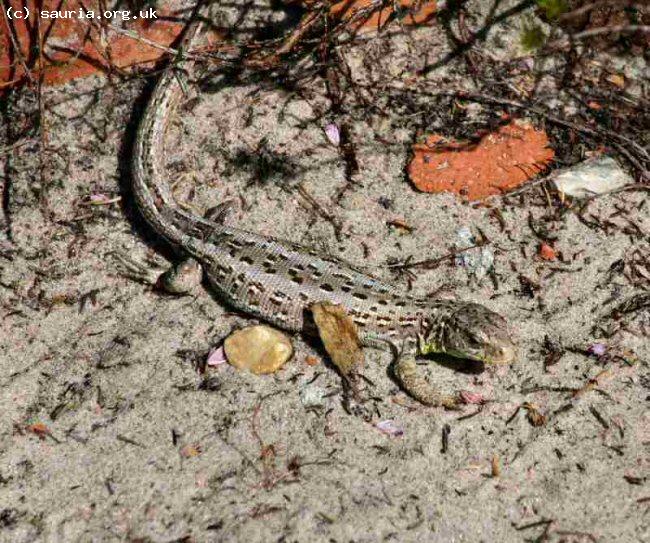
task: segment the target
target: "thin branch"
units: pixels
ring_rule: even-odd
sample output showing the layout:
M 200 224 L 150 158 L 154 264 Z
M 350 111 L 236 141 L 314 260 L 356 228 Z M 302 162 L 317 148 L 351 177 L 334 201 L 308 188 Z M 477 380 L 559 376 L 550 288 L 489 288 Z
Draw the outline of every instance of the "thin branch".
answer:
M 614 33 L 632 33 L 637 32 L 646 33 L 650 33 L 650 25 L 614 25 L 616 26 L 599 27 L 590 29 L 570 35 L 567 37 L 556 40 L 546 45 L 546 47 L 550 49 L 565 47 L 569 45 L 570 43 L 592 37 Z
M 642 2 L 635 2 L 628 0 L 600 0 L 580 7 L 572 11 L 560 15 L 559 20 L 564 21 L 579 17 L 588 13 L 596 8 L 606 6 L 610 7 L 614 4 L 618 4 L 624 7 L 642 7 Z
M 531 112 L 543 117 L 549 122 L 595 137 L 608 138 L 613 146 L 633 164 L 644 178 L 650 176 L 650 155 L 647 150 L 637 143 L 622 135 L 613 131 L 598 127 L 591 127 L 563 119 L 554 115 L 535 105 L 529 105 L 515 100 L 500 98 L 485 94 L 460 91 L 432 91 L 410 90 L 391 85 L 385 90 L 401 93 L 417 93 L 422 95 L 440 97 L 448 97 L 510 107 Z M 625 146 L 627 145 L 634 149 L 634 154 Z M 640 160 L 644 161 L 647 165 L 643 165 Z
M 23 54 L 18 40 L 15 34 L 13 26 L 11 25 L 7 14 L 3 8 L 2 12 L 9 38 L 10 38 L 11 44 L 16 56 L 22 65 L 25 72 L 25 77 L 27 77 L 33 85 L 37 84 Z

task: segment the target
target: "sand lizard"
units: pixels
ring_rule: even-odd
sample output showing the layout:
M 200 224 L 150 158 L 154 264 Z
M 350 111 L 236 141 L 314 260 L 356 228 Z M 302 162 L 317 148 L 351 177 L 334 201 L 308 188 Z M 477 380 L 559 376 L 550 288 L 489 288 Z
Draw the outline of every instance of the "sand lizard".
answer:
M 515 356 L 515 349 L 505 318 L 478 304 L 465 302 L 422 298 L 371 277 L 340 260 L 327 257 L 291 242 L 263 236 L 189 213 L 175 201 L 165 175 L 164 134 L 182 94 L 181 80 L 185 76 L 176 69 L 168 69 L 161 77 L 149 100 L 138 129 L 132 161 L 133 190 L 139 209 L 151 227 L 171 244 L 192 258 L 167 276 L 181 281 L 169 282 L 175 290 L 186 290 L 190 283 L 200 281 L 201 268 L 209 284 L 231 306 L 286 330 L 314 333 L 309 307 L 316 302 L 326 301 L 343 306 L 358 328 L 362 345 L 381 348 L 400 343 L 406 346 L 396 360 L 393 373 L 412 396 L 424 403 L 434 405 L 452 405 L 454 398 L 438 393 L 417 371 L 414 356 L 438 352 L 491 364 L 511 362 Z

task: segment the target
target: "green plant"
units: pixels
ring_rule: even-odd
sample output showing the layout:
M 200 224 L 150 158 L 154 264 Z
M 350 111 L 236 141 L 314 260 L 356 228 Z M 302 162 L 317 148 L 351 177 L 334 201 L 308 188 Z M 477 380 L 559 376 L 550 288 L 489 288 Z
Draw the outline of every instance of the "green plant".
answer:
M 523 48 L 527 51 L 533 51 L 542 47 L 547 39 L 547 35 L 541 25 L 533 21 L 528 21 L 524 23 L 520 36 L 520 41 Z
M 568 12 L 568 5 L 566 0 L 537 0 L 537 4 L 539 8 L 543 10 L 547 19 L 551 20 L 559 18 L 562 14 Z

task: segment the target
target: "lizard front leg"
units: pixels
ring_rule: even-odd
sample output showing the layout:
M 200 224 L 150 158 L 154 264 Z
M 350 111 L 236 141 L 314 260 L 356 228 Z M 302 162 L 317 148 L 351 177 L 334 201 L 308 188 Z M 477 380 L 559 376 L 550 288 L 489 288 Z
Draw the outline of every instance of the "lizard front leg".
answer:
M 414 354 L 408 353 L 399 353 L 394 365 L 394 372 L 395 376 L 407 393 L 417 400 L 424 404 L 434 406 L 441 406 L 449 409 L 453 409 L 457 408 L 459 402 L 457 398 L 453 396 L 443 394 L 433 388 L 431 384 L 425 379 L 418 369 Z

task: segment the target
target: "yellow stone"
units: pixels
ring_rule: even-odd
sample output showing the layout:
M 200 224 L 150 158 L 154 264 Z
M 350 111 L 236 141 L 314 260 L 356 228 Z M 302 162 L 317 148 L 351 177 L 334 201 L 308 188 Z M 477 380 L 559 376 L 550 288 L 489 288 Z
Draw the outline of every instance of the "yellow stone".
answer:
M 237 369 L 250 371 L 255 374 L 263 374 L 272 373 L 280 369 L 293 355 L 293 349 L 290 339 L 280 331 L 265 325 L 255 325 L 234 332 L 224 340 L 224 349 L 228 362 Z

